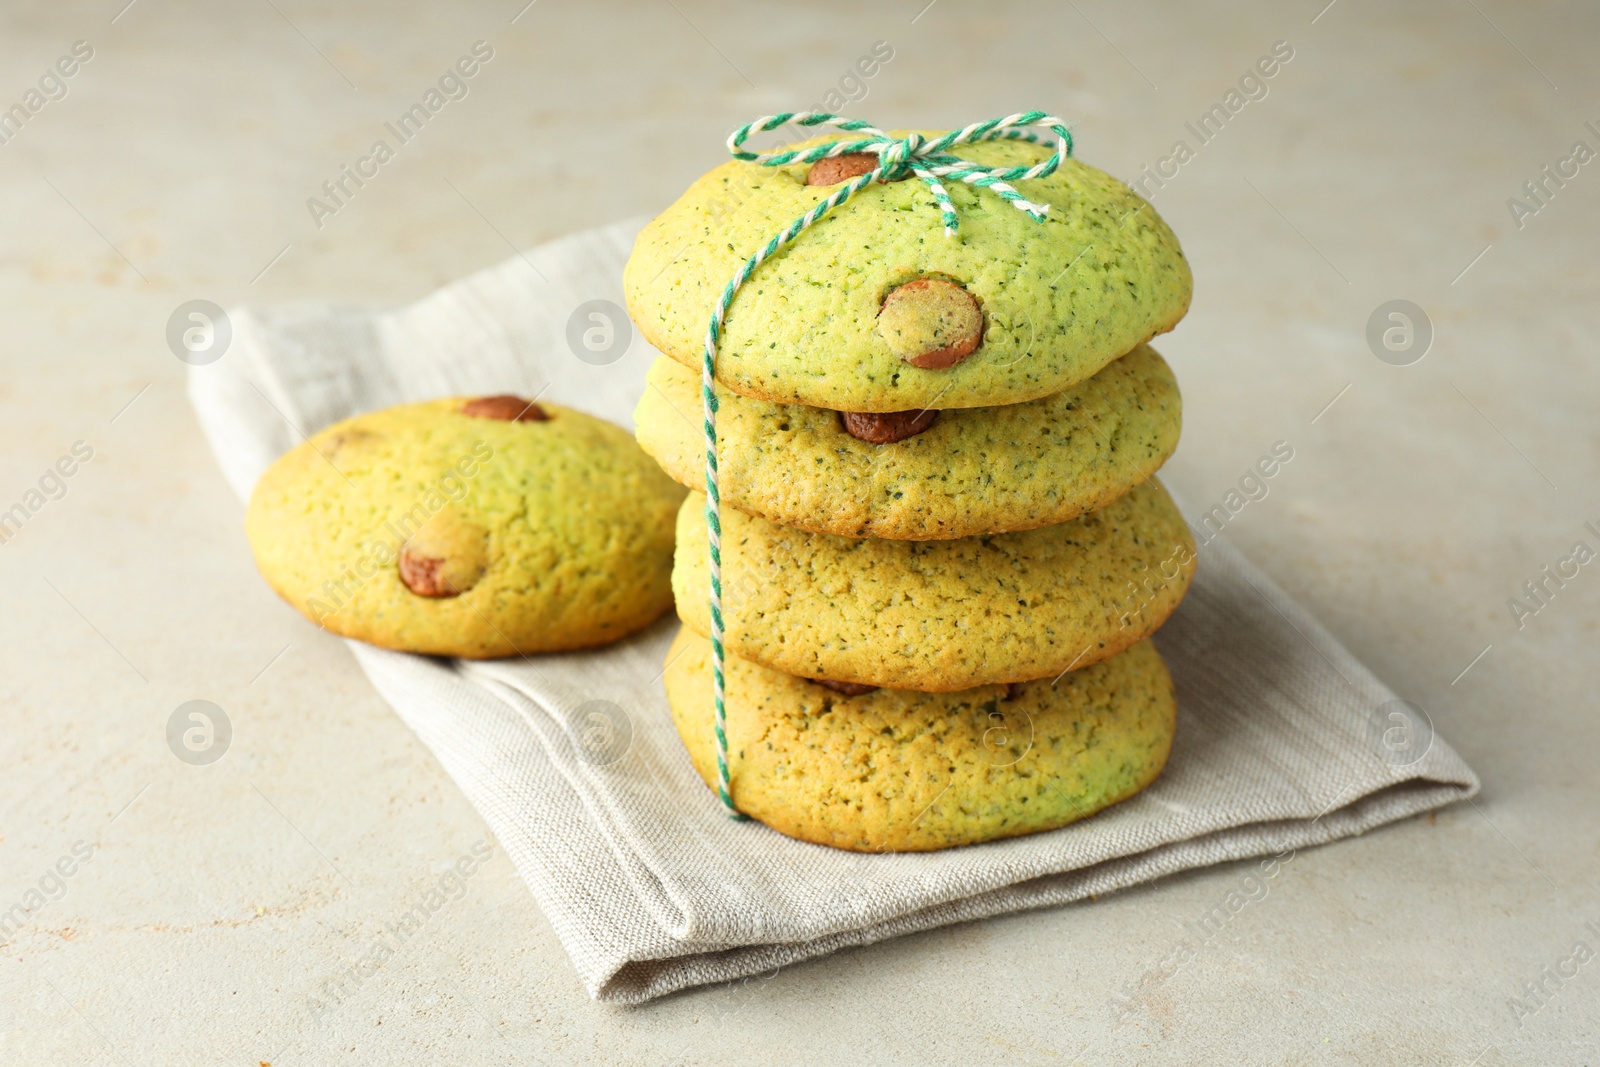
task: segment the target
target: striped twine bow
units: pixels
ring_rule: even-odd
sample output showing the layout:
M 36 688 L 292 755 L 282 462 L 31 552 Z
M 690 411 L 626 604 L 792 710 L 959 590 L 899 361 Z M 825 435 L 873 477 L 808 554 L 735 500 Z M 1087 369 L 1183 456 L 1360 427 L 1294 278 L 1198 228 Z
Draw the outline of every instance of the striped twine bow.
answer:
M 779 233 L 748 258 L 725 287 L 714 308 L 705 339 L 702 380 L 705 445 L 706 520 L 709 545 L 710 607 L 718 795 L 729 817 L 740 820 L 748 818 L 737 810 L 731 797 L 727 754 L 725 656 L 720 547 L 721 532 L 716 429 L 717 398 L 714 375 L 717 349 L 725 315 L 734 296 L 756 268 L 837 207 L 875 181 L 893 181 L 914 175 L 927 184 L 941 213 L 946 237 L 955 235 L 960 222 L 942 180 L 952 180 L 990 190 L 1041 223 L 1050 205 L 1031 203 L 1013 188 L 1010 182 L 1051 175 L 1072 152 L 1073 143 L 1064 121 L 1039 110 L 973 124 L 929 140 L 914 132 L 897 139 L 867 123 L 826 112 L 778 113 L 747 124 L 730 135 L 727 146 L 733 158 L 773 168 L 854 153 L 870 153 L 880 157 L 876 168 L 849 181 Z M 1056 143 L 1051 157 L 1031 167 L 990 167 L 948 154 L 950 147 L 993 140 L 1019 140 L 1035 143 Z M 840 141 L 797 151 L 758 153 L 744 151 L 742 145 L 752 134 L 772 130 L 787 124 L 805 127 L 828 126 L 863 135 L 861 139 Z

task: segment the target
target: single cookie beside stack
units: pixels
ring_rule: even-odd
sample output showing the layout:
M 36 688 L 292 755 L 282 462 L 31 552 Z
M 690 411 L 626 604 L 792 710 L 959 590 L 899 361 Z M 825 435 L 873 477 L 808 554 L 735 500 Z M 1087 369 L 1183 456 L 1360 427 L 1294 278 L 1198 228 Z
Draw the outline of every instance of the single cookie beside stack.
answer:
M 1145 342 L 1174 326 L 1189 306 L 1192 277 L 1175 237 L 1146 203 L 1114 178 L 1069 159 L 1052 174 L 1016 183 L 1022 196 L 1051 206 L 1042 223 L 967 184 L 948 188 L 962 227 L 949 238 L 921 180 L 879 182 L 861 190 L 757 269 L 729 303 L 717 356 L 718 442 L 729 791 L 738 809 L 793 837 L 857 851 L 928 850 L 1060 827 L 1137 792 L 1157 776 L 1169 752 L 1176 716 L 1171 680 L 1148 638 L 1177 607 L 1194 573 L 1194 540 L 1154 473 L 1177 446 L 1181 401 L 1170 367 Z M 631 315 L 661 352 L 636 413 L 638 442 L 677 482 L 703 491 L 705 460 L 699 378 L 703 337 L 717 297 L 747 257 L 851 177 L 870 171 L 878 159 L 847 156 L 766 169 L 735 161 L 713 170 L 641 233 L 624 276 Z M 676 723 L 698 773 L 715 784 L 706 498 L 696 491 L 680 509 L 672 586 L 684 624 L 664 676 Z M 949 150 L 984 166 L 1031 166 L 1048 154 L 1029 142 L 997 140 Z
M 257 482 L 246 512 L 246 529 L 260 572 L 282 597 L 321 628 L 390 649 L 469 658 L 490 658 L 597 647 L 644 628 L 671 607 L 672 519 L 685 492 L 651 464 L 624 429 L 576 410 L 508 395 L 444 398 L 358 414 L 318 432 L 279 458 Z

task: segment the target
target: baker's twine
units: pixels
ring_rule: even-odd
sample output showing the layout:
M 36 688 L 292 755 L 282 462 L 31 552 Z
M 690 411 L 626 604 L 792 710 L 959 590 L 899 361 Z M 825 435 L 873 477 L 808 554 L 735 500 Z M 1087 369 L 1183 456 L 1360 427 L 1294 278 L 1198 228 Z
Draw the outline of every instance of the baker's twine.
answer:
M 742 820 L 748 818 L 737 810 L 731 797 L 727 755 L 725 657 L 720 548 L 720 500 L 715 422 L 718 405 L 714 374 L 717 349 L 724 317 L 736 293 L 757 267 L 826 215 L 875 181 L 895 181 L 915 175 L 927 184 L 940 211 L 946 236 L 954 236 L 960 222 L 942 180 L 957 181 L 992 191 L 1037 221 L 1043 221 L 1050 205 L 1028 202 L 1009 182 L 1051 175 L 1072 152 L 1072 139 L 1064 120 L 1036 110 L 978 123 L 930 139 L 914 132 L 897 139 L 865 122 L 825 112 L 808 112 L 772 114 L 745 125 L 729 136 L 728 147 L 733 158 L 773 168 L 854 153 L 869 153 L 880 157 L 876 168 L 849 181 L 768 241 L 746 260 L 724 289 L 713 310 L 705 340 L 702 381 L 705 445 L 706 519 L 709 545 L 710 609 L 718 795 L 729 817 Z M 953 146 L 996 140 L 1019 140 L 1042 144 L 1054 139 L 1055 151 L 1049 158 L 1031 167 L 990 167 L 946 153 Z M 830 126 L 862 136 L 859 140 L 845 140 L 796 151 L 753 153 L 741 147 L 752 134 L 769 131 L 787 124 L 805 127 Z

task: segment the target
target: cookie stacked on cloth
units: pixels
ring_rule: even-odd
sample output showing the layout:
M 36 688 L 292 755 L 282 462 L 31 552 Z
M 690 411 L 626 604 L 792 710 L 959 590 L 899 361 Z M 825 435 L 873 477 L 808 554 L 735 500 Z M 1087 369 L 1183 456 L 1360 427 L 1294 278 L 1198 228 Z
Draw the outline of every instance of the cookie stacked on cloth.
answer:
M 1188 308 L 1193 279 L 1173 233 L 1128 186 L 1073 159 L 1061 122 L 1035 112 L 946 134 L 885 132 L 827 115 L 770 116 L 730 139 L 736 159 L 710 172 L 640 234 L 623 278 L 631 316 L 661 353 L 636 413 L 638 441 L 674 480 L 695 489 L 679 513 L 673 587 L 683 626 L 664 673 L 677 727 L 697 770 L 731 807 L 796 838 L 861 851 L 937 849 L 1059 827 L 1133 794 L 1157 777 L 1170 749 L 1176 712 L 1171 680 L 1148 638 L 1175 609 L 1192 579 L 1195 545 L 1179 512 L 1153 475 L 1177 445 L 1181 400 L 1169 366 L 1144 342 L 1174 326 Z M 739 151 L 744 136 L 784 123 L 840 126 L 846 131 L 763 155 Z M 718 621 L 726 660 L 718 693 Z M 707 508 L 707 470 L 719 506 Z

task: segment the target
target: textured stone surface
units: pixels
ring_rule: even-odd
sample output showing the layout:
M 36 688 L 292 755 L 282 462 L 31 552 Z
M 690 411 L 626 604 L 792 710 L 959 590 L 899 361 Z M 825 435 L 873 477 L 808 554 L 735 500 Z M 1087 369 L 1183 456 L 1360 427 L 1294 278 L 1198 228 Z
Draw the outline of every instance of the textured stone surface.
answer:
M 0 98 L 8 107 L 80 38 L 96 56 L 0 153 L 0 311 L 7 326 L 0 394 L 0 503 L 9 509 L 80 439 L 94 454 L 0 551 L 0 899 L 9 909 L 81 840 L 95 853 L 0 951 L 0 1059 L 21 1064 L 688 1064 L 891 1063 L 1583 1064 L 1600 1042 L 1600 975 L 1589 962 L 1521 1024 L 1506 1002 L 1562 960 L 1600 912 L 1598 576 L 1587 566 L 1519 629 L 1505 602 L 1600 521 L 1595 229 L 1600 177 L 1589 164 L 1518 230 L 1505 204 L 1597 121 L 1599 13 L 1591 3 L 1438 5 L 1292 5 L 933 4 L 849 6 L 560 5 L 483 2 L 217 5 L 142 0 L 130 7 L 80 2 L 0 13 Z M 1130 180 L 1185 139 L 1197 152 L 1151 199 L 1181 238 L 1198 278 L 1193 311 L 1160 345 L 1184 386 L 1185 436 L 1162 480 L 1198 511 L 1221 501 L 1279 438 L 1296 456 L 1224 530 L 1404 696 L 1420 705 L 1485 781 L 1476 803 L 1297 856 L 1213 938 L 1192 928 L 1259 868 L 1227 864 L 1071 907 L 931 932 L 623 1013 L 586 1000 L 552 932 L 498 849 L 418 936 L 324 1013 L 307 1005 L 485 834 L 481 821 L 368 685 L 342 645 L 280 602 L 254 572 L 236 500 L 212 465 L 163 331 L 182 301 L 406 300 L 552 236 L 661 208 L 715 164 L 729 130 L 760 114 L 819 102 L 879 39 L 895 50 L 850 112 L 885 126 L 963 123 L 1040 105 L 1073 117 L 1083 159 Z M 304 204 L 480 38 L 496 53 L 471 86 L 318 230 Z M 1363 334 L 1374 307 L 1396 297 L 1422 304 L 1438 330 L 1432 353 L 1410 368 L 1374 359 Z M 163 740 L 172 709 L 196 697 L 224 706 L 235 728 L 231 749 L 210 767 L 181 763 Z M 1186 129 L 1281 38 L 1296 56 L 1204 147 Z M 1144 995 L 1122 1023 L 1116 994 L 1149 976 Z

